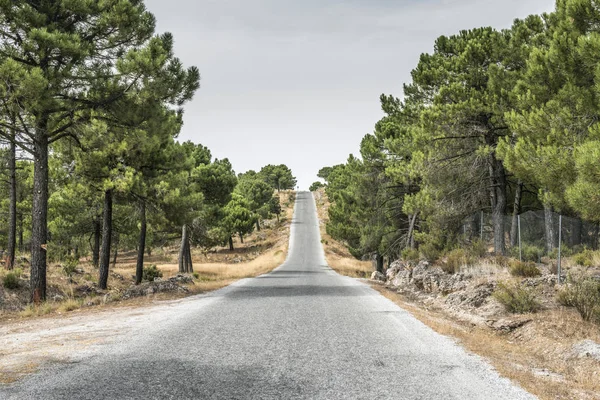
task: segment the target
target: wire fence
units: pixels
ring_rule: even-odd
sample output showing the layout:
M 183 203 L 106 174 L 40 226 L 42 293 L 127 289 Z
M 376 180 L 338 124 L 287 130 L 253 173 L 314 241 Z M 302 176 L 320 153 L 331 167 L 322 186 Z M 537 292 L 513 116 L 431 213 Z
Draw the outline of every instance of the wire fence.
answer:
M 558 269 L 560 270 L 562 256 L 580 252 L 585 249 L 597 250 L 600 246 L 600 225 L 575 218 L 565 216 L 552 212 L 541 211 L 529 211 L 516 216 L 502 216 L 502 223 L 504 224 L 505 240 L 508 254 L 523 261 L 531 261 L 540 262 L 542 257 L 546 256 L 557 259 Z M 491 213 L 479 212 L 463 220 L 461 229 L 465 240 L 470 241 L 478 240 L 493 250 L 494 240 L 494 230 L 493 217 Z

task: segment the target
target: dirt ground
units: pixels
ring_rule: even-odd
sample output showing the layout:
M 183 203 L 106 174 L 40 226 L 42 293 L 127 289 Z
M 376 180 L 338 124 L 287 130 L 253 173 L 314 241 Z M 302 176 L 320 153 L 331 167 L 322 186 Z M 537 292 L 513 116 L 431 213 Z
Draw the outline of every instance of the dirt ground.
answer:
M 388 278 L 387 282 L 369 282 L 374 288 L 437 332 L 454 338 L 468 350 L 487 359 L 502 375 L 514 381 L 541 399 L 600 399 L 600 326 L 582 320 L 577 310 L 558 305 L 555 294 L 561 288 L 552 281 L 551 268 L 543 271 L 545 275 L 532 281 L 511 277 L 505 266 L 497 265 L 492 259 L 462 271 L 464 288 L 454 295 L 436 289 L 434 284 L 420 288 L 411 283 L 404 285 Z M 456 300 L 475 298 L 483 288 L 507 281 L 522 284 L 536 285 L 534 289 L 542 305 L 541 312 L 521 315 L 510 314 L 488 293 L 481 305 L 457 305 Z M 342 244 L 337 242 L 326 234 L 327 211 L 329 204 L 323 191 L 315 193 L 326 257 L 330 266 L 339 273 L 358 278 L 370 277 L 373 271 L 373 263 L 360 261 L 351 256 Z M 578 268 L 567 260 L 565 264 L 567 271 Z M 451 274 L 442 279 L 452 280 Z

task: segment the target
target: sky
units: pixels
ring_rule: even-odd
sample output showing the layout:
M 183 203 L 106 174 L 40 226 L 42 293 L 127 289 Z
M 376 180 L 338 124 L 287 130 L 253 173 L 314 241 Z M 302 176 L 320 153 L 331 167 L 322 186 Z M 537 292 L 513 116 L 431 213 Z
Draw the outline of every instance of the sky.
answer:
M 157 17 L 157 32 L 172 32 L 175 39 L 175 54 L 186 66 L 197 65 L 201 74 L 201 86 L 193 100 L 185 106 L 184 123 L 179 139 L 201 143 L 209 148 L 216 159 L 229 158 L 236 172 L 256 170 L 267 164 L 285 164 L 291 168 L 301 189 L 307 189 L 321 167 L 344 163 L 350 153 L 357 154 L 362 136 L 373 132 L 374 125 L 383 116 L 378 97 L 383 93 L 402 97 L 402 85 L 410 80 L 410 71 L 417 65 L 420 54 L 432 52 L 435 39 L 441 35 L 453 35 L 461 30 L 484 26 L 508 29 L 514 19 L 553 10 L 554 0 L 173 0 L 146 0 L 146 7 Z

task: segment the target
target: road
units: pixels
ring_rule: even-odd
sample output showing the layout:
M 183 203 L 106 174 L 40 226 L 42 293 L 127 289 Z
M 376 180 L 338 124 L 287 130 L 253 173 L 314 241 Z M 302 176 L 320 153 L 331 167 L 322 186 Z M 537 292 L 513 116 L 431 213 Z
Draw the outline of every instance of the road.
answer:
M 166 312 L 147 313 L 131 322 L 131 331 L 118 341 L 104 345 L 98 353 L 76 356 L 72 362 L 51 365 L 17 384 L 0 389 L 0 398 L 13 399 L 487 399 L 528 399 L 533 397 L 500 376 L 481 359 L 469 354 L 451 340 L 436 333 L 362 282 L 338 275 L 327 266 L 323 256 L 314 201 L 310 193 L 300 192 L 297 198 L 287 261 L 273 272 L 257 278 L 244 280 L 211 294 L 190 298 L 173 306 Z

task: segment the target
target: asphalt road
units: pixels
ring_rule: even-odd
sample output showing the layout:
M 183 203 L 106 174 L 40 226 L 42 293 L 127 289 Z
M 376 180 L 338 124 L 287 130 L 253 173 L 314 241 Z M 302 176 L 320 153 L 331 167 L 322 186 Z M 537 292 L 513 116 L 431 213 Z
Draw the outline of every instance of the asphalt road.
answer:
M 299 193 L 292 228 L 291 247 L 287 261 L 272 273 L 253 279 L 248 279 L 211 294 L 196 297 L 174 306 L 166 318 L 150 313 L 146 316 L 151 322 L 119 342 L 106 345 L 100 354 L 81 356 L 71 363 L 52 365 L 14 386 L 0 389 L 0 398 L 15 399 L 487 399 L 528 399 L 533 397 L 498 375 L 480 358 L 468 354 L 451 340 L 434 332 L 363 283 L 337 274 L 326 266 L 321 247 L 314 201 L 310 193 Z

